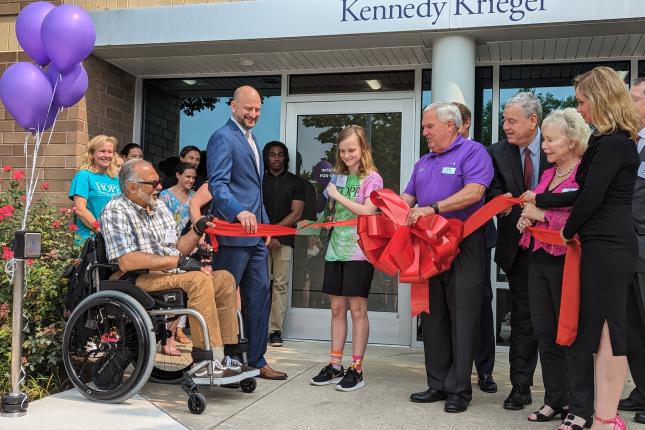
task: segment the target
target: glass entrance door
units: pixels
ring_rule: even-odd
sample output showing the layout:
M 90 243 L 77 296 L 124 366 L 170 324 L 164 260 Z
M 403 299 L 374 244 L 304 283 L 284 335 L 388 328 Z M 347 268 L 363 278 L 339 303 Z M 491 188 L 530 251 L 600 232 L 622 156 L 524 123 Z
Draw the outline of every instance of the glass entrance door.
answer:
M 415 145 L 414 112 L 414 99 L 388 100 L 307 102 L 287 103 L 286 143 L 292 156 L 296 154 L 296 173 L 311 184 L 316 191 L 316 204 L 309 217 L 320 217 L 326 202 L 322 192 L 329 181 L 335 161 L 335 143 L 338 132 L 346 125 L 355 124 L 365 127 L 377 167 L 384 180 L 384 187 L 401 192 L 410 176 L 418 149 Z M 330 340 L 330 305 L 328 297 L 322 291 L 325 248 L 318 233 L 313 234 L 297 236 L 292 267 L 292 280 L 289 293 L 289 306 L 285 322 L 285 333 L 287 337 L 301 339 Z M 409 285 L 399 283 L 397 279 L 376 270 L 368 302 L 370 325 L 370 343 L 410 345 L 412 327 L 409 304 Z M 351 339 L 351 320 L 348 315 L 349 322 L 348 339 Z

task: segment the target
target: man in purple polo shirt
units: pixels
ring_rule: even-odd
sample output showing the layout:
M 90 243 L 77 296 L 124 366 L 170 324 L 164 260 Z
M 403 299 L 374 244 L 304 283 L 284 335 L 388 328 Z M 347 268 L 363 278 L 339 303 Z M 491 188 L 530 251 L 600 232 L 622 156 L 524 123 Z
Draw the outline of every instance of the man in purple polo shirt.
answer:
M 460 245 L 460 253 L 454 261 L 450 270 L 431 278 L 429 282 L 431 312 L 422 314 L 422 323 L 428 390 L 410 395 L 411 401 L 426 403 L 445 400 L 444 411 L 453 413 L 465 411 L 472 397 L 471 372 L 479 324 L 485 279 L 485 239 L 481 229 L 468 236 Z M 423 135 L 427 140 L 430 153 L 424 156 L 416 163 L 410 180 L 402 196 L 411 208 L 406 222 L 411 226 L 423 215 L 440 214 L 445 217 L 464 220 L 484 204 L 486 190 L 493 178 L 493 165 L 487 150 L 481 144 L 464 138 L 458 132 L 462 119 L 459 109 L 451 103 L 433 103 L 424 110 L 422 121 Z

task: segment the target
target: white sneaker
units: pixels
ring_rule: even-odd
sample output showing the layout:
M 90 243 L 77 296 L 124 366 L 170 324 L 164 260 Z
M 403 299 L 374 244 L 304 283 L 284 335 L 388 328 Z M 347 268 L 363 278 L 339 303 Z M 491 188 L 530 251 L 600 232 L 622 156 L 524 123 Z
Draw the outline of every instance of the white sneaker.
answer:
M 260 370 L 246 365 L 237 360 L 234 359 L 228 356 L 223 359 L 222 364 L 227 368 L 237 370 L 243 374 L 245 378 L 255 377 L 260 375 Z

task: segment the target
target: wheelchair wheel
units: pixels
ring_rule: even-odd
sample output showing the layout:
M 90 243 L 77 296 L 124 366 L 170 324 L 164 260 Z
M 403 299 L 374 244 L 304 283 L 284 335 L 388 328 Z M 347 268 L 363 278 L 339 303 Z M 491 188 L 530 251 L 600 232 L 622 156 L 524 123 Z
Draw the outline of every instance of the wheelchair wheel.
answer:
M 192 393 L 189 397 L 187 402 L 189 411 L 193 414 L 201 414 L 205 410 L 206 406 L 206 399 L 204 395 L 200 393 Z
M 193 361 L 191 353 L 192 351 L 192 345 L 182 345 L 177 342 L 177 350 L 182 354 L 179 356 L 164 355 L 162 342 L 158 341 L 156 346 L 152 372 L 150 378 L 154 382 L 168 384 L 176 384 L 182 381 L 184 377 L 184 373 L 191 368 Z
M 104 291 L 90 295 L 79 304 L 73 312 L 65 328 L 62 348 L 64 366 L 73 385 L 89 400 L 107 403 L 119 403 L 128 399 L 138 392 L 147 381 L 152 370 L 155 345 L 155 336 L 150 318 L 144 308 L 132 296 L 116 291 Z
M 183 344 L 172 339 L 173 335 L 168 326 L 168 323 L 177 322 L 177 317 L 162 320 L 161 324 L 157 320 L 157 341 L 151 379 L 154 382 L 168 384 L 176 384 L 182 381 L 184 377 L 184 373 L 190 369 L 193 363 L 192 354 L 192 343 L 188 344 Z M 175 352 L 175 355 L 168 355 L 171 351 Z M 167 348 L 173 343 L 174 348 Z M 166 333 L 159 333 L 163 331 Z

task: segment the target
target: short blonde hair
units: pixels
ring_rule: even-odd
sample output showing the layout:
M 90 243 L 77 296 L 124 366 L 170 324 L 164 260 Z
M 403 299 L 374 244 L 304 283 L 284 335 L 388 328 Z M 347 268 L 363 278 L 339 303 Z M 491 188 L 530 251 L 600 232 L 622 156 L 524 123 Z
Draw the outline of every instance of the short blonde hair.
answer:
M 357 136 L 359 141 L 359 145 L 361 149 L 361 161 L 358 172 L 357 171 L 359 178 L 363 178 L 373 172 L 377 172 L 378 171 L 374 163 L 369 142 L 364 128 L 357 125 L 349 125 L 341 130 L 337 137 L 336 146 L 336 159 L 335 172 L 338 174 L 349 174 L 349 170 L 347 166 L 342 160 L 340 154 L 340 143 L 353 135 Z
M 89 141 L 84 157 L 83 162 L 80 168 L 82 170 L 87 170 L 96 173 L 97 171 L 93 158 L 94 154 L 103 143 L 108 142 L 112 143 L 113 150 L 114 154 L 110 165 L 106 173 L 109 176 L 113 178 L 118 176 L 118 171 L 116 159 L 118 142 L 116 138 L 112 136 L 101 135 L 97 135 Z
M 591 131 L 589 127 L 585 122 L 581 114 L 578 113 L 575 108 L 567 108 L 562 110 L 554 110 L 543 120 L 542 125 L 543 129 L 548 126 L 553 126 L 558 128 L 562 134 L 574 142 L 576 154 L 580 156 L 585 152 Z
M 573 86 L 587 97 L 590 103 L 593 125 L 596 129 L 595 133 L 601 135 L 614 133 L 618 130 L 623 130 L 627 132 L 632 140 L 637 141 L 640 128 L 640 119 L 639 114 L 625 87 L 625 84 L 616 71 L 608 67 L 600 66 L 576 77 L 573 82 Z

